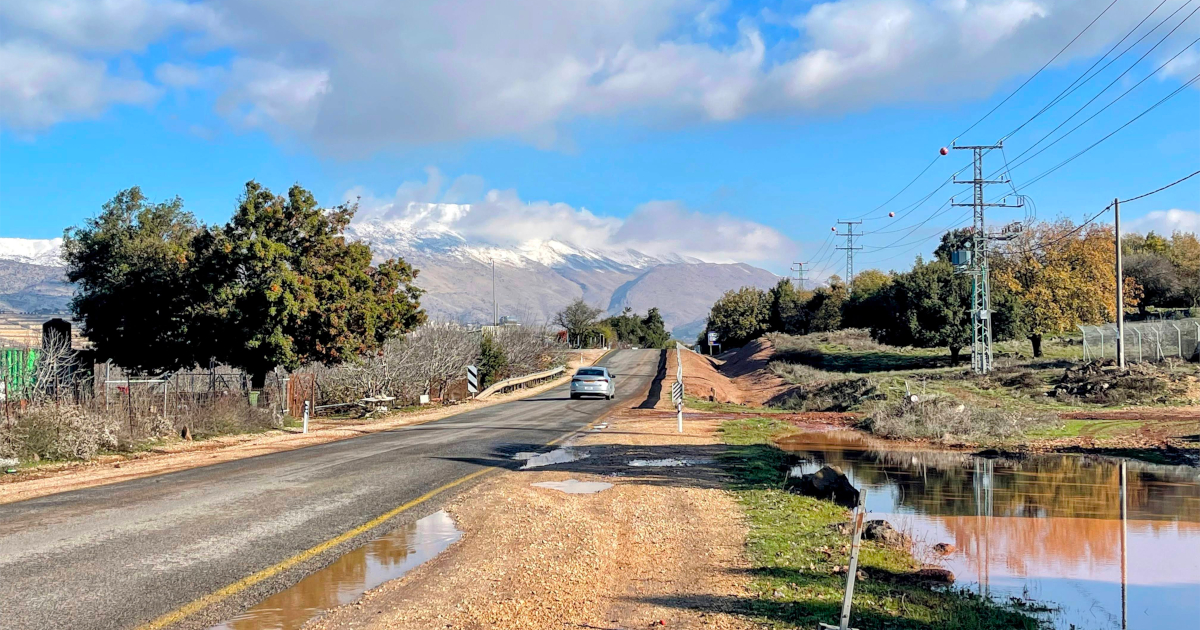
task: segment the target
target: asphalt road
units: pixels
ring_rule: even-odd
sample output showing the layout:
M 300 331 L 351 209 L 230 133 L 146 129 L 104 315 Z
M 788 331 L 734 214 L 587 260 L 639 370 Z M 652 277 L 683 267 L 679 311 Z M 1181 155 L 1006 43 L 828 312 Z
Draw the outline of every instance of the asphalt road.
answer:
M 361 525 L 436 488 L 501 461 L 520 451 L 538 450 L 568 432 L 582 428 L 616 406 L 635 404 L 658 371 L 659 350 L 613 352 L 601 362 L 617 373 L 617 400 L 569 400 L 566 384 L 527 399 L 500 404 L 429 423 L 331 443 L 45 497 L 0 506 L 0 629 L 62 628 L 103 629 L 136 627 Z M 467 484 L 441 494 L 340 546 L 194 614 L 177 627 L 207 627 L 287 586 L 369 538 L 431 513 Z

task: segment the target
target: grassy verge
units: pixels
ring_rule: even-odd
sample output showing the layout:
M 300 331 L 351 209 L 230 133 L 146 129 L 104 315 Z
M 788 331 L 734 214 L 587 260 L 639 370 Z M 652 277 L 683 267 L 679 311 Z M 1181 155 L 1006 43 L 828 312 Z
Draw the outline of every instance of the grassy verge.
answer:
M 731 488 L 745 512 L 749 523 L 748 552 L 752 567 L 750 614 L 776 627 L 816 628 L 818 622 L 835 623 L 839 617 L 845 577 L 834 572 L 834 566 L 847 564 L 849 537 L 836 532 L 830 525 L 849 520 L 849 511 L 830 503 L 782 491 L 786 454 L 771 443 L 771 439 L 793 430 L 787 423 L 769 418 L 730 420 L 722 425 L 723 439 L 730 447 L 723 461 L 733 478 Z M 1003 630 L 1040 628 L 1035 619 L 964 591 L 932 588 L 909 578 L 918 566 L 909 553 L 865 542 L 858 563 L 866 578 L 856 584 L 851 626 L 864 630 L 914 630 L 918 629 Z

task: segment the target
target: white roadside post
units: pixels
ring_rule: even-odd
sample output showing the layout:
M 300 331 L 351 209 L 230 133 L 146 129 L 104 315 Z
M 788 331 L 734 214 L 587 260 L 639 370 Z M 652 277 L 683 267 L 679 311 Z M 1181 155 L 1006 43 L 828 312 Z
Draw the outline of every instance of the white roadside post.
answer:
M 479 385 L 478 368 L 474 365 L 467 365 L 467 388 L 472 397 L 475 397 L 479 390 Z
M 310 413 L 310 401 L 306 400 L 305 399 L 302 419 L 303 421 L 303 427 L 302 432 L 307 435 L 308 429 Z
M 683 434 L 683 395 L 684 391 L 683 382 L 682 354 L 683 346 L 677 342 L 676 352 L 677 354 L 677 380 L 672 386 L 672 399 L 676 406 L 677 414 L 678 432 Z

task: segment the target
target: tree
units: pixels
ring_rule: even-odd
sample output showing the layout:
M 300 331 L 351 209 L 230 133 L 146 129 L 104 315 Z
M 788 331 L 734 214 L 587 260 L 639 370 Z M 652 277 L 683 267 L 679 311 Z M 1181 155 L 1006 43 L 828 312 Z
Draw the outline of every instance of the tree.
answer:
M 65 235 L 69 277 L 81 284 L 74 306 L 99 354 L 133 370 L 156 370 L 189 367 L 213 358 L 249 372 L 255 387 L 261 387 L 266 373 L 278 366 L 292 370 L 308 362 L 336 364 L 378 351 L 385 341 L 412 329 L 426 319 L 419 307 L 420 290 L 413 284 L 417 271 L 400 259 L 372 266 L 370 248 L 363 243 L 348 243 L 342 235 L 356 208 L 352 203 L 329 210 L 319 208 L 309 191 L 294 185 L 286 197 L 277 197 L 255 182 L 249 182 L 232 219 L 223 227 L 202 228 L 184 211 L 180 200 L 150 205 L 136 187 L 118 194 L 97 218 Z
M 62 255 L 67 264 L 67 278 L 79 288 L 70 306 L 101 360 L 111 360 L 128 369 L 140 371 L 171 370 L 195 365 L 197 358 L 192 327 L 195 304 L 191 274 L 195 261 L 193 242 L 202 230 L 179 198 L 152 204 L 136 186 L 117 193 L 95 218 L 87 219 L 82 227 L 65 230 Z
M 952 364 L 957 364 L 962 347 L 971 345 L 971 291 L 969 280 L 963 275 L 956 273 L 949 262 L 939 260 L 927 263 L 918 258 L 912 270 L 895 276 L 882 298 L 882 307 L 888 316 L 879 318 L 872 327 L 872 335 L 881 342 L 896 346 L 945 347 L 949 349 Z
M 806 309 L 809 313 L 809 332 L 824 332 L 842 329 L 842 320 L 843 308 L 847 299 L 847 287 L 837 275 L 829 277 L 829 286 L 819 288 L 814 291 L 813 296 L 806 305 Z
M 418 271 L 402 260 L 388 260 L 377 267 L 371 266 L 371 250 L 365 243 L 345 241 L 344 231 L 357 209 L 356 204 L 343 204 L 331 209 L 321 209 L 310 192 L 294 185 L 285 196 L 276 196 L 257 182 L 248 182 L 233 218 L 220 230 L 210 230 L 199 241 L 199 281 L 206 294 L 206 325 L 202 327 L 213 342 L 211 350 L 216 358 L 249 372 L 255 387 L 261 387 L 265 374 L 277 366 L 292 369 L 309 362 L 337 364 L 376 350 L 388 339 L 408 331 L 425 321 L 425 313 L 418 308 L 421 291 L 414 283 Z
M 504 349 L 494 338 L 491 333 L 483 333 L 480 344 L 479 373 L 480 385 L 485 388 L 493 384 L 503 376 L 508 364 Z
M 642 346 L 648 348 L 666 348 L 671 338 L 670 334 L 665 328 L 665 323 L 658 308 L 653 306 L 648 311 L 646 316 L 641 323 L 643 334 L 641 341 Z
M 813 296 L 812 292 L 798 288 L 789 278 L 783 278 L 769 292 L 770 307 L 769 330 L 789 334 L 804 334 L 808 332 L 810 316 L 807 305 Z
M 590 306 L 581 298 L 577 298 L 554 315 L 553 323 L 567 331 L 568 341 L 575 340 L 575 343 L 581 343 L 583 336 L 592 328 L 603 311 L 599 308 Z
M 852 289 L 843 306 L 842 321 L 842 326 L 849 328 L 870 328 L 878 318 L 890 316 L 881 307 L 883 298 L 892 281 L 890 275 L 874 269 L 869 269 L 857 274 Z
M 770 300 L 766 292 L 754 287 L 744 287 L 737 290 L 729 290 L 711 307 L 706 332 L 716 332 L 719 343 L 728 347 L 739 347 L 767 332 L 769 328 L 770 310 Z
M 1032 345 L 1035 358 L 1042 356 L 1041 342 L 1045 334 L 1062 333 L 1084 324 L 1100 324 L 1114 321 L 1116 315 L 1115 296 L 1115 256 L 1112 227 L 1095 225 L 1076 227 L 1066 220 L 1032 227 L 1000 246 L 992 258 L 993 284 L 1011 292 L 1018 299 L 1018 316 Z M 1125 277 L 1126 306 L 1137 306 L 1141 289 L 1133 278 Z

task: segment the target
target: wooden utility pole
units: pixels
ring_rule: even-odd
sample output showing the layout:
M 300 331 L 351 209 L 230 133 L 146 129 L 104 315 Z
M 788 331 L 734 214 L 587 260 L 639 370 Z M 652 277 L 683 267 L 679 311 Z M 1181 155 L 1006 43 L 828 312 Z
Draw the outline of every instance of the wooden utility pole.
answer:
M 1126 366 L 1125 358 L 1124 329 L 1123 278 L 1123 270 L 1119 199 L 1114 199 L 1113 207 L 1114 211 L 1115 243 L 1116 306 L 1117 328 L 1116 353 L 1118 368 L 1123 371 Z

